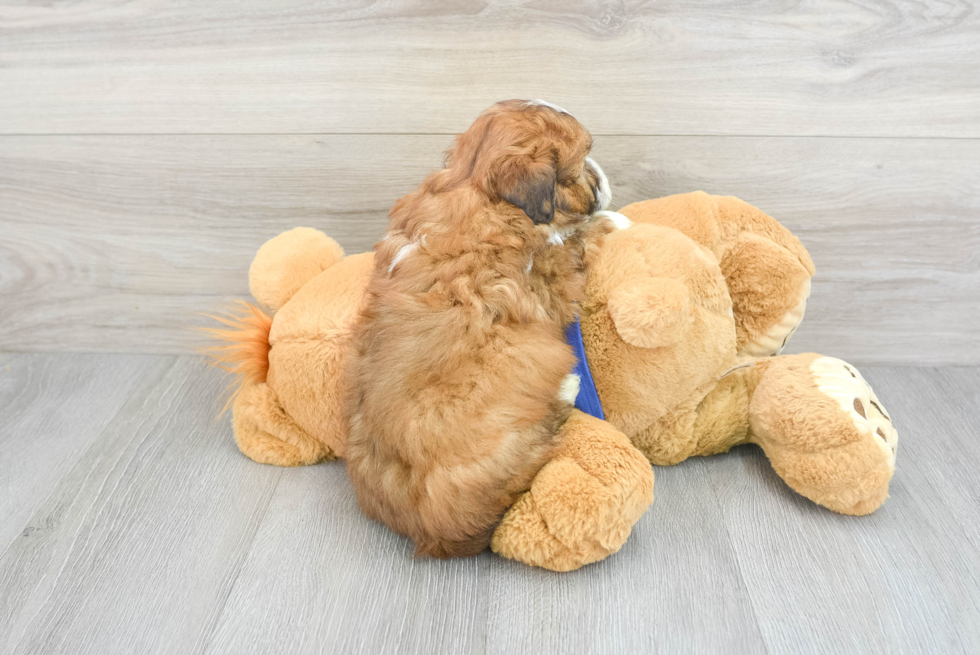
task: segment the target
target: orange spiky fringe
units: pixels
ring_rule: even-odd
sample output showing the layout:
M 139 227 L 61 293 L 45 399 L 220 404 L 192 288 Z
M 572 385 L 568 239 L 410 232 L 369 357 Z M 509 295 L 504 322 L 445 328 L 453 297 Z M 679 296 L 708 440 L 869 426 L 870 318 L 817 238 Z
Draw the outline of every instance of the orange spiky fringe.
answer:
M 269 366 L 268 355 L 270 349 L 269 336 L 272 323 L 272 318 L 256 306 L 240 299 L 235 305 L 225 308 L 223 315 L 202 314 L 223 324 L 228 328 L 201 328 L 201 330 L 216 339 L 227 344 L 202 350 L 211 360 L 210 364 L 235 375 L 238 379 L 229 386 L 229 396 L 220 415 L 225 413 L 245 386 L 265 382 Z

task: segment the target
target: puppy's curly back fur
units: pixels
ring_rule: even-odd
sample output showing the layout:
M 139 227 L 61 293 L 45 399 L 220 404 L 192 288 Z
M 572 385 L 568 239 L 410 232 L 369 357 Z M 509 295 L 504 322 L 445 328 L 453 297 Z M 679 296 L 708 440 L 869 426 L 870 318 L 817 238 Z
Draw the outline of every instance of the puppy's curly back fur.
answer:
M 562 330 L 574 318 L 575 304 L 584 291 L 584 265 L 607 226 L 587 220 L 598 200 L 596 175 L 585 162 L 592 139 L 575 119 L 548 106 L 512 101 L 493 106 L 459 137 L 448 156 L 446 168 L 429 176 L 418 190 L 395 203 L 386 237 L 378 246 L 359 334 L 350 411 L 352 422 L 347 454 L 350 476 L 364 512 L 415 540 L 418 553 L 441 557 L 473 555 L 485 548 L 503 513 L 551 455 L 557 430 L 572 407 L 558 396 L 561 383 L 575 362 Z

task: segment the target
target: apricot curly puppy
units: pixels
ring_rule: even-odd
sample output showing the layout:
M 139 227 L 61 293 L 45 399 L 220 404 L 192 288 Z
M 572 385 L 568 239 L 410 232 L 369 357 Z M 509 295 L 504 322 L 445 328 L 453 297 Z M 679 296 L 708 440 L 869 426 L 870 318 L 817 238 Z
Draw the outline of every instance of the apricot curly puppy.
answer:
M 448 151 L 446 168 L 429 175 L 418 190 L 400 199 L 392 208 L 387 236 L 376 247 L 376 262 L 366 297 L 355 368 L 347 465 L 359 502 L 366 514 L 414 540 L 418 553 L 442 557 L 473 555 L 486 548 L 504 512 L 552 455 L 557 429 L 568 418 L 577 390 L 563 383 L 576 361 L 562 335 L 584 290 L 586 262 L 613 223 L 590 215 L 609 203 L 609 185 L 598 166 L 588 158 L 592 137 L 570 114 L 547 102 L 514 100 L 500 103 L 485 111 Z

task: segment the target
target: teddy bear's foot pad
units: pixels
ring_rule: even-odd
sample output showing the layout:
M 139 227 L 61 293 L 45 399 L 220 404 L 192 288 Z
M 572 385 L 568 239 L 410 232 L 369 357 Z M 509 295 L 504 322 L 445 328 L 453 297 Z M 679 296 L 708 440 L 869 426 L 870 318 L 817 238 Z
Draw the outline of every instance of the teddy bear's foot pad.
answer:
M 569 571 L 599 560 L 619 550 L 628 538 L 632 527 L 653 500 L 653 472 L 648 460 L 631 444 L 627 437 L 606 422 L 575 410 L 563 427 L 556 456 L 536 476 L 531 486 L 508 511 L 493 536 L 491 547 L 497 554 L 529 564 L 557 571 Z
M 788 485 L 802 495 L 838 513 L 857 515 L 867 514 L 878 508 L 888 496 L 888 486 L 894 473 L 898 436 L 884 407 L 857 369 L 844 361 L 811 353 L 774 358 L 765 363 L 765 372 L 751 401 L 750 420 L 754 441 L 763 447 L 774 468 Z
M 881 449 L 887 458 L 890 466 L 894 469 L 898 440 L 898 435 L 891 421 L 871 387 L 856 368 L 851 366 L 842 360 L 831 357 L 820 357 L 811 363 L 810 368 L 815 383 L 820 391 L 835 400 L 838 404 L 851 418 L 857 430 L 863 434 L 872 436 L 876 445 Z

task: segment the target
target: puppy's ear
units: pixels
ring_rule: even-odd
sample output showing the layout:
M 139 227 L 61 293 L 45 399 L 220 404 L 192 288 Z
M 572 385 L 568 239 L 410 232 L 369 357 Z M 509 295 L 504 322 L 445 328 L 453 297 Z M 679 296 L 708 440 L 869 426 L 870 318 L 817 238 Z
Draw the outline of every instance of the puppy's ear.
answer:
M 551 223 L 554 217 L 556 193 L 556 172 L 551 162 L 533 159 L 527 156 L 506 157 L 499 165 L 494 176 L 495 194 L 501 199 L 517 206 L 526 213 L 536 225 Z

